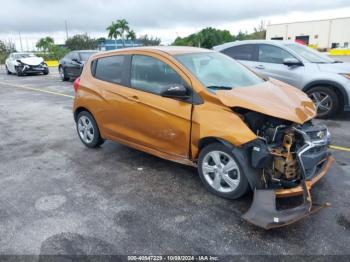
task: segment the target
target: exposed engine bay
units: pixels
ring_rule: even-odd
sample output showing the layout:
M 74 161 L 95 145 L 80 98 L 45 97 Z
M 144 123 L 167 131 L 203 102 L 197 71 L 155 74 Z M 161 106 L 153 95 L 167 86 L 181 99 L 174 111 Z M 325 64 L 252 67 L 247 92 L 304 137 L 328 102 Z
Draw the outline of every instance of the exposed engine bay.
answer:
M 311 121 L 305 123 L 301 125 L 255 112 L 243 109 L 237 109 L 243 119 L 258 138 L 253 144 L 251 148 L 251 163 L 254 168 L 261 168 L 263 171 L 262 177 L 265 188 L 289 188 L 297 186 L 303 178 L 310 179 L 316 175 L 326 161 L 328 156 L 327 148 L 329 141 L 329 133 L 326 127 L 322 125 L 315 126 Z
M 245 145 L 245 149 L 250 157 L 250 163 L 254 170 L 260 170 L 258 177 L 259 182 L 253 185 L 254 193 L 254 197 L 253 202 L 250 208 L 242 217 L 247 221 L 253 224 L 266 229 L 274 228 L 284 226 L 295 222 L 329 205 L 328 203 L 321 205 L 312 203 L 311 195 L 308 187 L 306 181 L 311 180 L 316 176 L 321 173 L 325 166 L 332 162 L 330 155 L 327 150 L 330 136 L 327 128 L 322 125 L 315 125 L 310 121 L 303 124 L 299 124 L 269 116 L 256 112 L 240 108 L 235 108 L 234 110 L 257 136 L 254 141 Z M 289 209 L 281 210 L 277 210 L 276 205 L 276 195 L 275 190 L 284 189 L 301 187 L 303 195 L 303 204 Z

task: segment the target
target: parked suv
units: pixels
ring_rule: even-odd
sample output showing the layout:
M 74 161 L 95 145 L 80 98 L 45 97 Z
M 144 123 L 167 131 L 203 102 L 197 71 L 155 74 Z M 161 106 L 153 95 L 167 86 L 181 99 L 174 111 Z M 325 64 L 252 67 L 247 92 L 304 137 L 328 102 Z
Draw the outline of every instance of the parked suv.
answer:
M 85 63 L 91 55 L 97 52 L 98 51 L 92 50 L 76 50 L 70 52 L 63 57 L 59 62 L 58 70 L 62 81 L 68 81 L 69 79 L 73 79 L 73 80 L 80 76 L 83 67 Z
M 74 82 L 75 96 L 73 111 L 78 135 L 83 144 L 90 148 L 99 146 L 107 139 L 119 142 L 162 158 L 198 167 L 199 176 L 207 189 L 216 195 L 231 199 L 239 198 L 249 189 L 256 190 L 252 208 L 243 216 L 247 221 L 265 228 L 284 226 L 310 214 L 312 205 L 309 190 L 327 171 L 333 160 L 327 150 L 329 135 L 327 128 L 322 125 L 313 125 L 311 121 L 316 114 L 314 103 L 300 90 L 274 79 L 266 80 L 227 56 L 211 50 L 186 47 L 145 47 L 106 52 L 93 55 L 85 65 L 81 77 Z M 304 204 L 294 209 L 277 211 L 274 205 L 276 196 L 281 197 L 297 195 L 304 194 Z
M 332 59 L 314 50 L 296 42 L 289 41 L 267 40 L 249 40 L 228 43 L 212 48 L 221 52 L 239 61 L 243 64 L 266 76 L 278 79 L 302 90 L 313 100 L 317 107 L 317 113 L 319 118 L 330 118 L 340 111 L 350 111 L 349 101 L 350 97 L 350 63 L 343 63 Z

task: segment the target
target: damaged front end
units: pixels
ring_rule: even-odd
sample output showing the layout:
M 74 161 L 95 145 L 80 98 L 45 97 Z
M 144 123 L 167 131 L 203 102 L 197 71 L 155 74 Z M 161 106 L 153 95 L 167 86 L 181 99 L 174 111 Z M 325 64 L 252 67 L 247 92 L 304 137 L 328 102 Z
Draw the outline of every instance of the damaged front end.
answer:
M 251 129 L 257 135 L 257 139 L 244 146 L 245 149 L 250 157 L 251 167 L 255 170 L 259 170 L 258 184 L 252 185 L 255 190 L 253 202 L 249 210 L 242 217 L 247 221 L 262 228 L 269 229 L 279 227 L 293 223 L 315 212 L 329 204 L 319 205 L 313 204 L 310 193 L 311 186 L 315 183 L 325 174 L 333 160 L 328 150 L 330 135 L 327 128 L 323 125 L 313 125 L 311 121 L 301 124 L 297 124 L 289 121 L 267 116 L 263 114 L 242 109 L 238 109 L 239 114 Z M 281 210 L 276 210 L 276 197 L 287 197 L 303 194 L 303 203 L 297 207 Z

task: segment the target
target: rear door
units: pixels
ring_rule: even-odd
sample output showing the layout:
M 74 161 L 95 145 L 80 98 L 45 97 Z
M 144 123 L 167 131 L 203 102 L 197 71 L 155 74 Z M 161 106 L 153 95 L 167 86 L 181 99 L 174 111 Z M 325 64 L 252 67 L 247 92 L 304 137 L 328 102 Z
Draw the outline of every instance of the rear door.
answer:
M 222 50 L 224 51 L 221 52 L 239 61 L 243 64 L 249 67 L 253 68 L 255 65 L 254 61 L 257 61 L 257 45 L 253 44 L 245 44 L 241 45 L 235 46 Z

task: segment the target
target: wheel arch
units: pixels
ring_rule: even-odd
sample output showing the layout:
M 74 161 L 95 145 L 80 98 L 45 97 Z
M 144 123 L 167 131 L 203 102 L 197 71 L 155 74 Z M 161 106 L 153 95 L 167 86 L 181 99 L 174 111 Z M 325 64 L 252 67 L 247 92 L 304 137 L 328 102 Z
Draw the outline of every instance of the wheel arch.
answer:
M 339 98 L 339 100 L 341 103 L 342 110 L 344 106 L 348 106 L 349 105 L 348 96 L 346 91 L 344 87 L 338 83 L 333 81 L 327 80 L 319 80 L 317 81 L 313 81 L 309 83 L 302 88 L 302 91 L 306 92 L 310 90 L 312 88 L 318 86 L 325 86 L 330 88 L 335 91 Z
M 230 149 L 233 154 L 238 162 L 247 179 L 251 189 L 259 189 L 264 188 L 261 179 L 261 170 L 252 167 L 250 161 L 250 152 L 248 148 L 242 147 L 237 147 L 232 144 L 224 139 L 217 137 L 204 137 L 199 140 L 198 145 L 198 155 L 203 148 L 208 145 L 212 143 L 218 142 Z
M 91 111 L 85 107 L 81 106 L 77 108 L 76 108 L 74 112 L 74 119 L 76 123 L 77 119 L 77 118 L 80 112 L 85 111 L 87 111 L 89 113 L 95 118 L 95 117 Z

